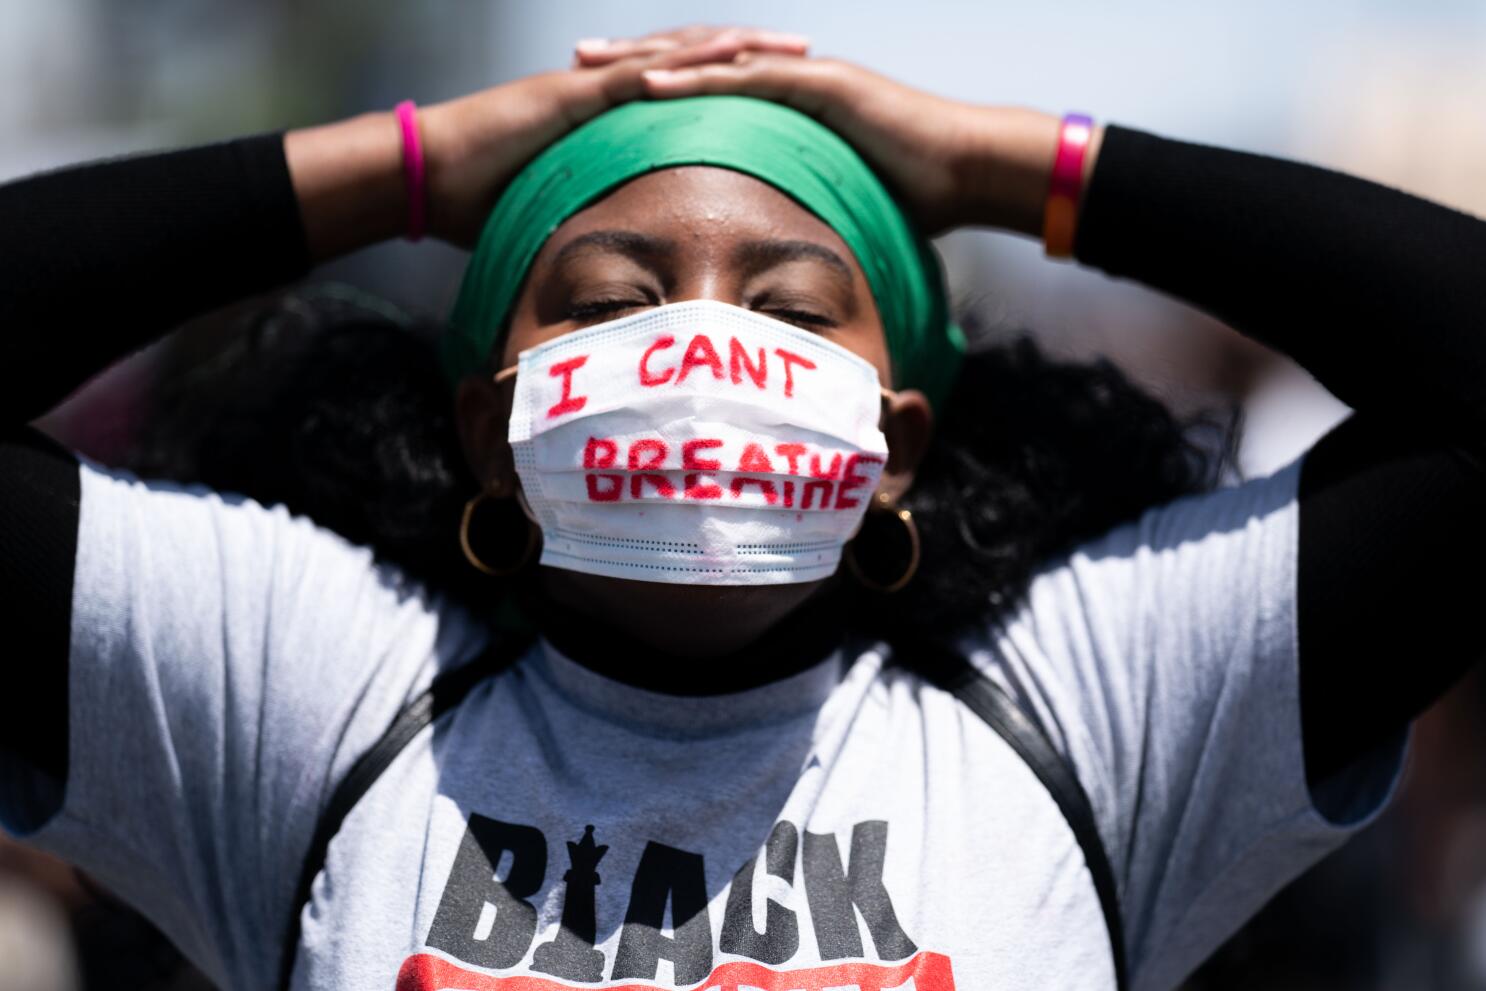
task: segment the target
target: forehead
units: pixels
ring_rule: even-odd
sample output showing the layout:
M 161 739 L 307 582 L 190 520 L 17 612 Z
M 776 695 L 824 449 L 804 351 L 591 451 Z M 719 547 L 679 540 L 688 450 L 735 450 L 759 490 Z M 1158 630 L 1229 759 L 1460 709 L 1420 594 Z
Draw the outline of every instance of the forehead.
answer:
M 733 170 L 712 166 L 681 166 L 655 171 L 630 180 L 566 220 L 546 241 L 535 262 L 539 266 L 552 259 L 565 244 L 592 231 L 611 229 L 630 230 L 666 238 L 700 251 L 748 240 L 809 240 L 831 249 L 848 262 L 856 276 L 864 277 L 849 247 L 831 227 L 782 191 L 760 180 Z

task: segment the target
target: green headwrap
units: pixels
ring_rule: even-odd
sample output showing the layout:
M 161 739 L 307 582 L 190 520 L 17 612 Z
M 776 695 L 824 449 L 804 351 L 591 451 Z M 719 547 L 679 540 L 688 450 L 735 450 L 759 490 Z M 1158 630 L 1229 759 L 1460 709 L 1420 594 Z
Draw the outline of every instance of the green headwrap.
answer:
M 748 174 L 781 190 L 832 227 L 854 253 L 869 282 L 884 327 L 896 388 L 919 388 L 939 410 L 956 376 L 964 348 L 963 334 L 949 319 L 943 275 L 936 254 L 862 158 L 841 137 L 806 115 L 779 104 L 745 97 L 720 95 L 625 104 L 592 119 L 546 149 L 513 180 L 493 209 L 470 261 L 443 345 L 445 369 L 452 381 L 479 367 L 501 337 L 527 272 L 544 242 L 565 220 L 626 181 L 655 170 L 686 165 L 720 166 Z

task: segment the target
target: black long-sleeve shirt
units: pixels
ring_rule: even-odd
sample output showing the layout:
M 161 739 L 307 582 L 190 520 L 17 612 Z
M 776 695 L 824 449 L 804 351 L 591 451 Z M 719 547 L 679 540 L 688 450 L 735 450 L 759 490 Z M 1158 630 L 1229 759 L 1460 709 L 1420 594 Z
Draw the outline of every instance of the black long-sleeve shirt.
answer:
M 1282 160 L 1177 141 L 1111 125 L 1087 191 L 1076 244 L 1077 259 L 1184 299 L 1295 358 L 1357 412 L 1308 451 L 1301 473 L 1298 602 L 1302 722 L 1307 775 L 1313 782 L 1353 760 L 1412 719 L 1486 649 L 1473 609 L 1485 585 L 1472 566 L 1486 550 L 1486 223 L 1428 201 L 1339 173 Z M 66 775 L 70 606 L 79 509 L 78 467 L 67 452 L 24 425 L 111 361 L 194 314 L 302 276 L 310 262 L 279 135 L 268 135 L 200 148 L 81 166 L 0 187 L 0 252 L 8 276 L 0 288 L 0 612 L 11 646 L 0 666 L 0 744 L 60 780 Z

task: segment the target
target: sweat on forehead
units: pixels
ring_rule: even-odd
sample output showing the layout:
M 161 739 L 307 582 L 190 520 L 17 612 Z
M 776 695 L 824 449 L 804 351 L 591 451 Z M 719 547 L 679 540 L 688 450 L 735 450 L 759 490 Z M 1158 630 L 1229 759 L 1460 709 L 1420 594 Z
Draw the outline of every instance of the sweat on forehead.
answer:
M 525 277 L 542 246 L 565 220 L 633 177 L 676 166 L 714 165 L 751 175 L 786 194 L 837 232 L 860 264 L 882 320 L 897 387 L 921 388 L 935 404 L 942 402 L 958 368 L 964 339 L 948 318 L 943 276 L 935 254 L 868 166 L 838 135 L 801 113 L 779 105 L 743 97 L 711 96 L 679 100 L 632 102 L 594 118 L 548 148 L 518 175 L 501 197 L 486 224 L 468 267 L 443 345 L 445 368 L 451 382 L 482 366 L 505 327 Z

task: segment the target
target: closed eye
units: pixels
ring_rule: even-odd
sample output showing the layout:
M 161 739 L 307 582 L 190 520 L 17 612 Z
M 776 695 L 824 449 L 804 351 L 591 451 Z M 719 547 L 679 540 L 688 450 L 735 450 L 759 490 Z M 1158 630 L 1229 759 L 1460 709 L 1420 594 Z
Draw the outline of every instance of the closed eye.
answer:
M 769 308 L 758 311 L 788 322 L 801 324 L 811 327 L 832 327 L 837 326 L 837 321 L 829 317 L 803 310 L 784 308 Z
M 837 327 L 840 322 L 835 314 L 836 308 L 826 305 L 817 292 L 804 291 L 788 286 L 771 285 L 745 299 L 745 305 L 757 312 L 813 330 Z
M 645 303 L 629 300 L 605 300 L 573 305 L 569 307 L 565 315 L 568 320 L 583 320 L 623 310 L 645 305 Z
M 655 305 L 651 302 L 628 299 L 597 300 L 569 306 L 565 314 L 565 319 L 576 322 L 592 321 L 604 317 L 614 316 L 629 310 Z M 784 321 L 812 327 L 830 327 L 838 325 L 835 320 L 817 313 L 793 308 L 775 308 L 763 308 L 757 311 Z
M 633 296 L 601 298 L 570 302 L 564 312 L 564 320 L 576 322 L 591 322 L 604 318 L 615 316 L 630 310 L 638 309 L 659 304 L 659 300 L 651 298 L 648 292 L 644 297 Z

